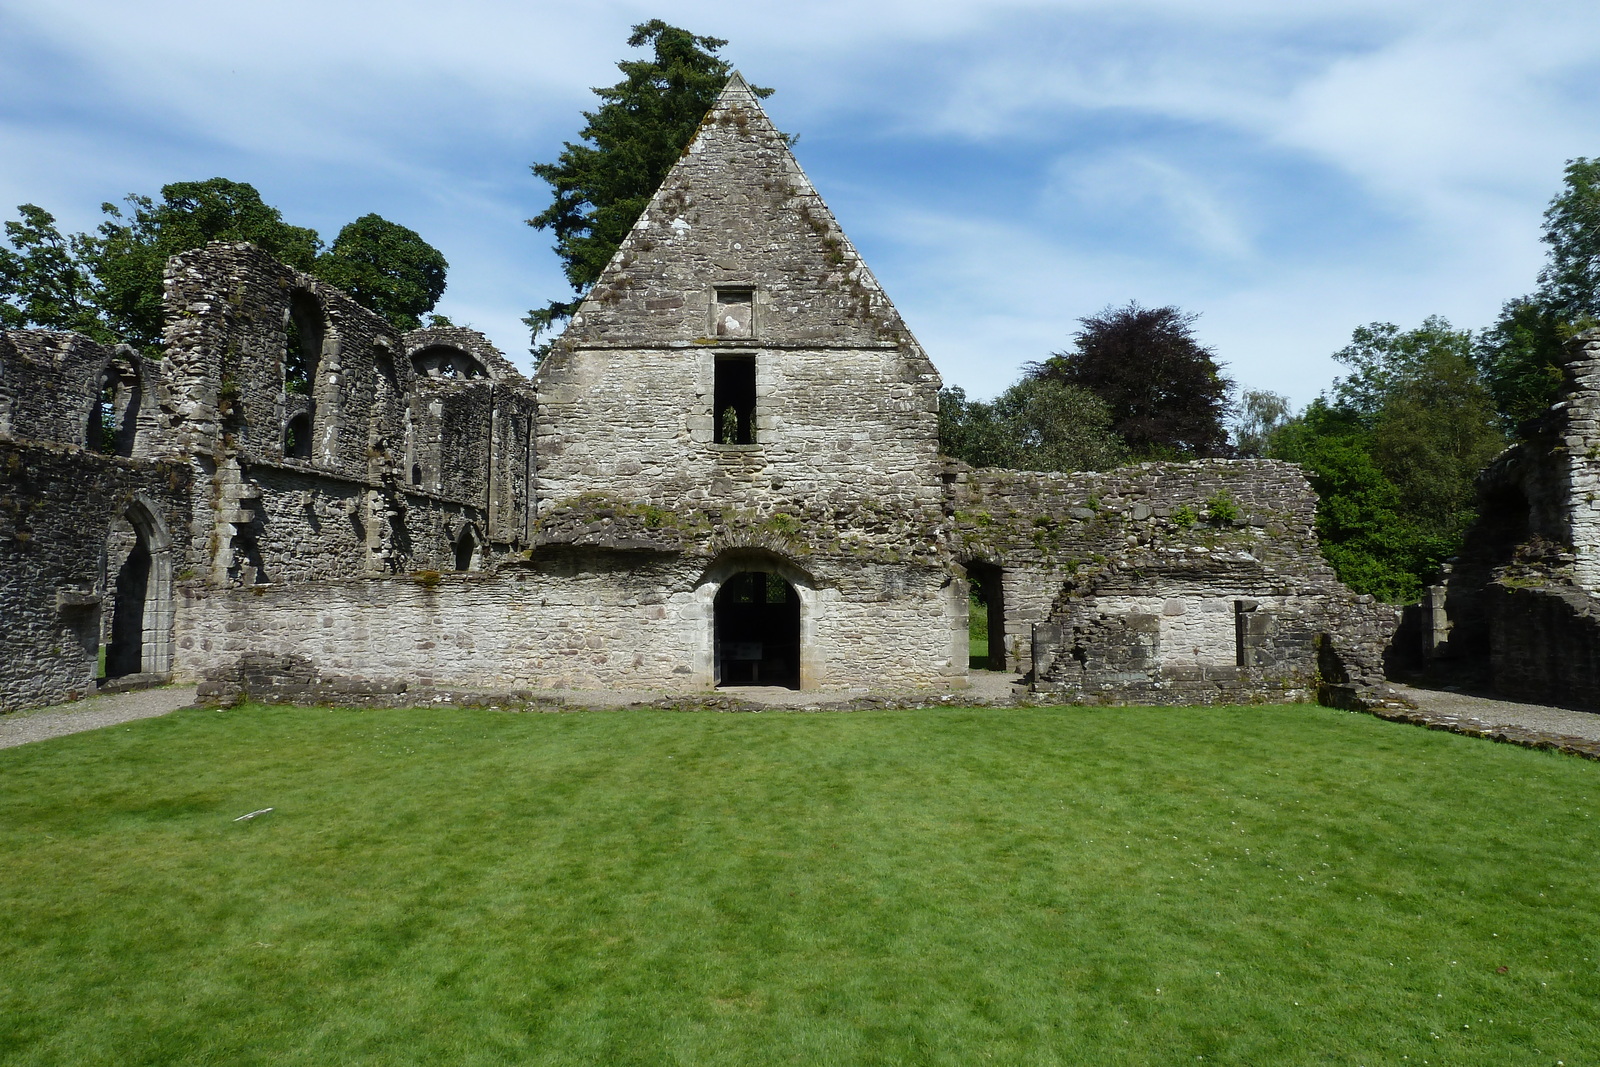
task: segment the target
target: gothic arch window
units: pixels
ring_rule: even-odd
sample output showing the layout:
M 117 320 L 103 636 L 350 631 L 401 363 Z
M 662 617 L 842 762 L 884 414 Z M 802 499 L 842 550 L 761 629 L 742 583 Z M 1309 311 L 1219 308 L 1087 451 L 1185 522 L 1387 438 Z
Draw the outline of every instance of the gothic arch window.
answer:
M 119 359 L 107 365 L 98 377 L 85 434 L 85 446 L 103 454 L 129 457 L 133 456 L 138 427 L 138 420 L 143 400 L 141 383 L 137 369 L 132 362 Z

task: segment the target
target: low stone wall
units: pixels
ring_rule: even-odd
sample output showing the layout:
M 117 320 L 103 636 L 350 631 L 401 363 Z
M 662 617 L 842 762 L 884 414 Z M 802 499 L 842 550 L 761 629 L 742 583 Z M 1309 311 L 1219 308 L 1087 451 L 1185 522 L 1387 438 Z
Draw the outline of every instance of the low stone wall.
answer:
M 281 675 L 309 695 L 322 687 L 446 687 L 519 689 L 664 688 L 679 691 L 709 690 L 713 683 L 712 600 L 727 572 L 770 565 L 792 581 L 802 600 L 802 683 L 807 689 L 836 690 L 856 688 L 933 690 L 964 685 L 965 617 L 944 573 L 927 567 L 875 565 L 809 573 L 750 558 L 718 563 L 667 554 L 552 550 L 493 574 L 413 575 L 220 589 L 196 583 L 180 588 L 177 669 L 182 678 L 216 681 L 224 692 L 246 663 L 260 676 Z
M 1316 499 L 1298 466 L 1274 461 L 1209 460 L 1190 463 L 1149 463 L 1103 472 L 1060 474 L 973 469 L 951 462 L 946 470 L 958 554 L 1001 574 L 1007 646 L 1025 650 L 1008 666 L 1028 674 L 1038 694 L 1068 701 L 1163 704 L 1305 700 L 1317 696 L 1342 704 L 1359 703 L 1383 681 L 1383 653 L 1399 621 L 1398 611 L 1343 588 L 1320 553 L 1314 529 Z

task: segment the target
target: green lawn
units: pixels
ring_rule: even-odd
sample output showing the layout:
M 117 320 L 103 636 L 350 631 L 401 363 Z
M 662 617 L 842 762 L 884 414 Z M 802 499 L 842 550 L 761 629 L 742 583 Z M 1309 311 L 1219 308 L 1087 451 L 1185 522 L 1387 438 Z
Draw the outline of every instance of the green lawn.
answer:
M 453 710 L 362 712 L 249 707 L 196 711 L 0 752 L 0 1064 L 112 1065 L 597 1064 L 1595 1064 L 1600 1050 L 1600 765 L 1316 708 L 967 710 L 761 715 L 639 711 L 545 715 Z

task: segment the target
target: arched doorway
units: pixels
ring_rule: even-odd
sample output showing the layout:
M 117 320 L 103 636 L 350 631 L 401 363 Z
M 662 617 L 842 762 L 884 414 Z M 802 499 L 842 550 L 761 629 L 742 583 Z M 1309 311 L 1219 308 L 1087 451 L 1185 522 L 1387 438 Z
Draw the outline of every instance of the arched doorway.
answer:
M 105 558 L 105 590 L 110 616 L 104 629 L 104 678 L 108 680 L 135 674 L 165 674 L 171 670 L 172 599 L 171 542 L 165 527 L 149 504 L 136 499 L 110 527 Z
M 759 685 L 800 688 L 801 599 L 797 590 L 780 574 L 764 571 L 738 571 L 723 582 L 714 599 L 714 651 L 716 683 L 719 687 Z

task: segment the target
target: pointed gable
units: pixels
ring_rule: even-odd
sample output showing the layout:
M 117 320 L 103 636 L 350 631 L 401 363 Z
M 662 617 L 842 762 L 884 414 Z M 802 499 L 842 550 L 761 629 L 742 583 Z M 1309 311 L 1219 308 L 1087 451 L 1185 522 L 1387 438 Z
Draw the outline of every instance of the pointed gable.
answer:
M 737 338 L 764 346 L 903 346 L 922 356 L 904 323 L 796 161 L 785 138 L 772 125 L 748 84 L 735 72 L 687 148 L 575 314 L 557 348 L 684 346 Z

